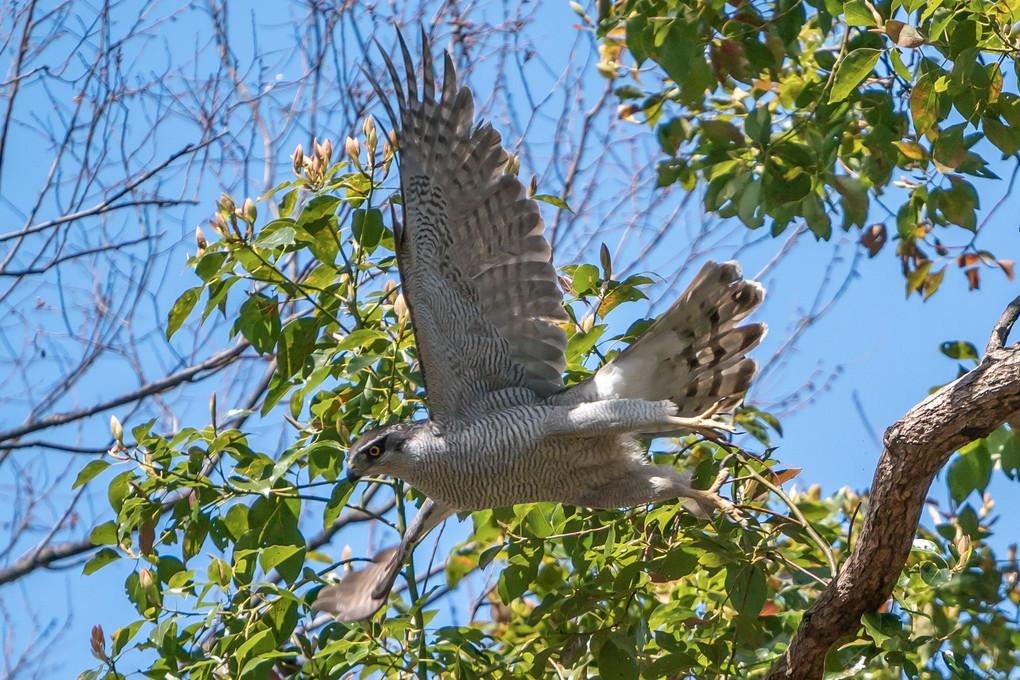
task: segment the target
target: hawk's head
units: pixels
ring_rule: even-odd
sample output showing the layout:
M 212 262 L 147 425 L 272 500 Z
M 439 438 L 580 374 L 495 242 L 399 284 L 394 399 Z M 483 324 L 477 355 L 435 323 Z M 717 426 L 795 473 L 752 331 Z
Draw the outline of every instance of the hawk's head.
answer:
M 406 457 L 403 447 L 419 424 L 415 423 L 397 423 L 368 430 L 352 445 L 347 454 L 347 480 L 353 483 L 366 474 L 387 474 L 400 477 L 400 473 L 406 466 Z

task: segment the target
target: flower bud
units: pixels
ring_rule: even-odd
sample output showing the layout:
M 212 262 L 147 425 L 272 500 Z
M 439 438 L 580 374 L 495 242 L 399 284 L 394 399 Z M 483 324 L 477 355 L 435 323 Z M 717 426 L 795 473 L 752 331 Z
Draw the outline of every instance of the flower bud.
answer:
M 111 432 L 114 439 L 118 444 L 123 444 L 123 435 L 124 433 L 122 425 L 116 416 L 111 416 L 110 423 Z
M 208 245 L 208 243 L 200 226 L 196 226 L 195 236 L 198 249 L 200 254 Z
M 293 170 L 296 176 L 300 177 L 302 168 L 304 167 L 305 158 L 303 154 L 303 149 L 301 144 L 298 144 L 292 156 Z
M 351 137 L 347 137 L 345 143 L 345 149 L 346 153 L 356 167 L 360 170 L 361 168 L 359 157 L 360 151 L 360 145 L 358 141 Z
M 218 211 L 209 222 L 213 229 L 222 236 L 226 237 L 228 234 L 228 225 L 223 215 Z
M 504 169 L 504 174 L 513 175 L 517 175 L 520 168 L 520 157 L 516 154 L 509 154 L 509 159 Z
M 229 194 L 223 193 L 217 204 L 221 211 L 222 212 L 227 214 L 232 213 L 236 210 L 236 206 Z
M 250 198 L 246 198 L 242 206 L 243 219 L 251 225 L 256 221 L 257 215 L 257 210 L 254 202 Z
M 402 294 L 398 294 L 394 301 L 393 305 L 395 314 L 397 315 L 399 321 L 404 322 L 409 318 L 409 310 L 407 306 L 405 298 Z
M 366 143 L 369 150 L 370 156 L 374 156 L 378 141 L 376 125 L 372 116 L 368 116 L 363 123 L 363 131 L 366 139 Z
M 384 175 L 388 174 L 390 165 L 395 157 L 394 148 L 388 140 L 384 142 L 383 149 L 383 169 Z
M 313 181 L 319 178 L 322 174 L 321 170 L 322 166 L 321 161 L 321 157 L 317 155 L 310 157 L 306 157 L 306 166 L 307 176 Z
M 103 630 L 101 625 L 97 625 L 92 628 L 90 640 L 90 644 L 92 655 L 100 661 L 105 662 L 109 660 L 105 650 L 105 642 Z

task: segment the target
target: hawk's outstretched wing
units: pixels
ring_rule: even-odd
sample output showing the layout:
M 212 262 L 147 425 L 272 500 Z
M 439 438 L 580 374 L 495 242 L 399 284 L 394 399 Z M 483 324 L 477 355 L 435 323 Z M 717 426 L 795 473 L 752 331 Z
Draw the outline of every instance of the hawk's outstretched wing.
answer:
M 408 527 L 400 545 L 380 552 L 373 559 L 371 565 L 347 574 L 335 585 L 322 587 L 311 607 L 315 610 L 331 613 L 341 621 L 352 622 L 370 617 L 386 603 L 396 578 L 416 545 L 425 535 L 455 511 L 427 498 Z
M 526 196 L 524 187 L 515 175 L 503 173 L 509 158 L 498 133 L 488 124 L 475 125 L 471 91 L 457 85 L 456 71 L 449 53 L 445 53 L 444 77 L 438 100 L 429 44 L 423 33 L 424 75 L 421 97 L 406 43 L 400 38 L 407 83 L 403 86 L 389 57 L 382 53 L 396 89 L 397 112 L 387 107 L 397 130 L 404 226 L 395 226 L 396 247 L 404 294 L 410 308 L 431 418 L 439 422 L 475 416 L 501 400 L 485 400 L 490 393 L 511 388 L 525 388 L 542 397 L 562 388 L 566 334 L 555 324 L 567 319 L 537 204 Z

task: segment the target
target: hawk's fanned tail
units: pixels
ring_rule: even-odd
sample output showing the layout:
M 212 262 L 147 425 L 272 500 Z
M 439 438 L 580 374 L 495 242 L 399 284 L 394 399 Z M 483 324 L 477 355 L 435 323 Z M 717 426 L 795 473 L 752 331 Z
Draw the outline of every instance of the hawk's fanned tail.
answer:
M 670 400 L 677 404 L 680 416 L 695 416 L 718 404 L 720 411 L 730 411 L 742 401 L 757 369 L 757 363 L 744 355 L 756 346 L 765 335 L 766 327 L 763 323 L 736 325 L 760 304 L 764 297 L 764 289 L 759 283 L 743 279 L 737 262 L 716 263 L 708 262 L 680 298 L 624 351 L 575 389 L 586 399 L 630 398 L 650 400 Z

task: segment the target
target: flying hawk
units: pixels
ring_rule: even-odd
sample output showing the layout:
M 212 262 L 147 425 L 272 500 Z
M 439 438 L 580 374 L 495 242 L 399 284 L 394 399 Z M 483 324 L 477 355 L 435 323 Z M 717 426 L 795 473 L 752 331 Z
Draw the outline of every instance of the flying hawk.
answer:
M 758 367 L 746 354 L 760 342 L 767 328 L 761 323 L 738 325 L 764 298 L 762 285 L 742 279 L 737 263 L 707 263 L 679 299 L 629 347 L 580 384 L 564 388 L 566 335 L 559 325 L 568 320 L 539 209 L 515 175 L 504 173 L 509 157 L 491 124 L 475 124 L 472 93 L 459 85 L 450 53 L 446 52 L 444 77 L 438 94 L 428 42 L 423 34 L 424 78 L 420 94 L 408 48 L 400 37 L 407 82 L 406 91 L 389 56 L 382 54 L 396 90 L 397 110 L 383 99 L 397 134 L 404 225 L 393 225 L 403 293 L 410 309 L 429 412 L 428 420 L 393 424 L 367 431 L 351 446 L 347 458 L 347 478 L 353 483 L 366 474 L 400 477 L 428 497 L 398 546 L 377 555 L 371 565 L 321 589 L 312 607 L 349 622 L 369 617 L 384 604 L 400 569 L 418 540 L 453 512 L 547 501 L 597 508 L 619 508 L 684 497 L 694 509 L 735 511 L 713 488 L 693 489 L 688 475 L 672 466 L 649 464 L 638 439 L 694 431 L 710 436 L 731 428 L 716 416 L 740 404 Z

